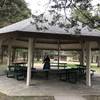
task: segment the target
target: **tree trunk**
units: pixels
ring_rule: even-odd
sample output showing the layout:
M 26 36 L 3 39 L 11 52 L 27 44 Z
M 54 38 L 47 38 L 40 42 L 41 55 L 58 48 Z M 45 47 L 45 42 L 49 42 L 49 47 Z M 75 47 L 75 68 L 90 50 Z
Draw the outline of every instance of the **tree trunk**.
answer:
M 12 62 L 14 62 L 15 58 L 16 49 L 13 49 L 12 54 Z
M 97 67 L 100 67 L 100 53 L 97 60 Z
M 0 54 L 1 58 L 0 56 L 1 63 L 0 61 L 1 65 L 3 62 L 3 48 L 1 47 Z

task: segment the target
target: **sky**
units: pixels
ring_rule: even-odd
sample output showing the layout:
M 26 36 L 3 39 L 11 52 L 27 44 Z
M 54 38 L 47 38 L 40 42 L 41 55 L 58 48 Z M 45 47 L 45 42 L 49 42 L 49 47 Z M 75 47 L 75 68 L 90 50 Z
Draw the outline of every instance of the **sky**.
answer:
M 49 1 L 50 0 L 25 0 L 27 4 L 29 9 L 31 9 L 32 14 L 36 14 L 34 15 L 38 14 L 37 15 L 44 12 L 48 9 Z M 94 6 L 99 3 L 100 3 L 100 0 L 93 0 L 92 2 L 92 6 L 93 4 Z
M 44 12 L 47 8 L 49 1 L 50 0 L 25 0 L 27 4 L 29 9 L 31 9 L 32 13 L 35 14 L 39 14 Z

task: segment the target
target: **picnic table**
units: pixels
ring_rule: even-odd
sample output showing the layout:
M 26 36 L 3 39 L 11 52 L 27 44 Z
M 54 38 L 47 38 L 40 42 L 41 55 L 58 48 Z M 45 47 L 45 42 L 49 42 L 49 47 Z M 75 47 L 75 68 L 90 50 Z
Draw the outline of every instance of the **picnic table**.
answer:
M 59 67 L 58 68 L 58 63 L 51 63 L 50 66 L 51 70 L 53 68 L 57 69 L 55 68 L 64 69 L 65 69 L 67 65 L 67 63 L 66 63 L 62 62 L 64 63 L 59 63 Z
M 34 74 L 43 73 L 44 73 L 46 79 L 50 78 L 49 77 L 49 73 L 50 69 L 40 69 L 32 68 L 31 71 L 32 74 L 31 74 L 34 79 Z
M 78 65 L 77 67 L 77 64 L 74 68 L 68 67 L 67 67 L 64 69 L 60 70 L 59 74 L 60 76 L 60 80 L 68 81 L 72 83 L 76 83 L 78 81 L 86 79 L 86 66 Z M 91 75 L 91 79 L 92 77 L 93 76 L 95 71 L 93 70 L 92 69 L 90 73 Z
M 59 71 L 60 80 L 72 82 L 70 83 L 76 83 L 78 79 L 78 74 L 77 76 L 78 72 L 78 69 L 76 68 L 66 67 L 66 68 Z
M 15 63 L 11 63 L 13 64 L 8 66 L 7 75 L 8 78 L 16 78 L 17 80 L 21 80 L 25 79 L 25 78 L 27 71 L 27 67 L 23 65 L 27 63 L 23 62 L 13 62 Z
M 24 61 L 17 61 L 12 63 L 12 64 L 16 66 L 21 65 L 26 65 L 28 63 Z

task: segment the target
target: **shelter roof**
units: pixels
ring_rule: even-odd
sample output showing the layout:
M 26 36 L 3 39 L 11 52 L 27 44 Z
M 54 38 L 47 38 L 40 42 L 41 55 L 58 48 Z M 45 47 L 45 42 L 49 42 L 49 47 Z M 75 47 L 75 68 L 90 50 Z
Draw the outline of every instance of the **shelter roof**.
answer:
M 92 36 L 96 37 L 100 37 L 100 31 L 95 29 L 96 30 L 89 31 L 87 27 L 85 27 L 81 29 L 81 33 L 80 34 L 76 34 L 74 31 L 74 27 L 73 29 L 72 27 L 68 33 L 65 29 L 64 31 L 64 28 L 60 28 L 58 25 L 52 26 L 48 26 L 48 30 L 37 30 L 36 26 L 33 24 L 32 23 L 32 18 L 28 18 L 28 19 L 23 20 L 19 22 L 13 24 L 0 29 L 0 34 L 7 33 L 16 32 L 17 31 L 26 32 L 30 32 L 37 33 L 35 32 L 44 33 L 57 34 L 72 35 L 88 36 L 94 37 Z

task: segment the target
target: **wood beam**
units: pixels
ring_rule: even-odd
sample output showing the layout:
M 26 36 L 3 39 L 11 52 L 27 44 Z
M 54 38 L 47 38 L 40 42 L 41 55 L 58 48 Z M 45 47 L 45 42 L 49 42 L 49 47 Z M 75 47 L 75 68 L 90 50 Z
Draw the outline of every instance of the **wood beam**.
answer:
M 33 39 L 31 38 L 29 38 L 28 47 L 28 61 L 27 74 L 27 78 L 26 82 L 27 80 L 26 85 L 29 86 L 30 85 L 31 77 L 31 69 L 32 59 L 33 51 L 32 53 L 33 45 Z
M 90 42 L 86 42 L 86 60 L 87 58 L 86 63 L 86 85 L 90 87 L 91 85 L 91 75 L 90 71 L 91 65 L 91 49 Z
M 60 41 L 58 39 L 58 68 L 59 70 L 59 66 L 60 60 L 59 58 L 60 54 Z
M 7 62 L 7 66 L 11 65 L 11 58 L 12 46 L 10 42 L 9 41 L 8 48 L 8 57 Z
M 81 45 L 81 49 L 80 56 L 80 65 L 84 65 L 85 61 L 85 45 L 82 41 Z
M 98 42 L 99 53 L 98 56 L 98 62 L 97 67 L 100 67 L 100 43 Z
M 35 47 L 35 38 L 33 41 L 33 49 L 32 53 L 33 51 L 32 60 L 32 66 L 34 69 L 34 59 Z

